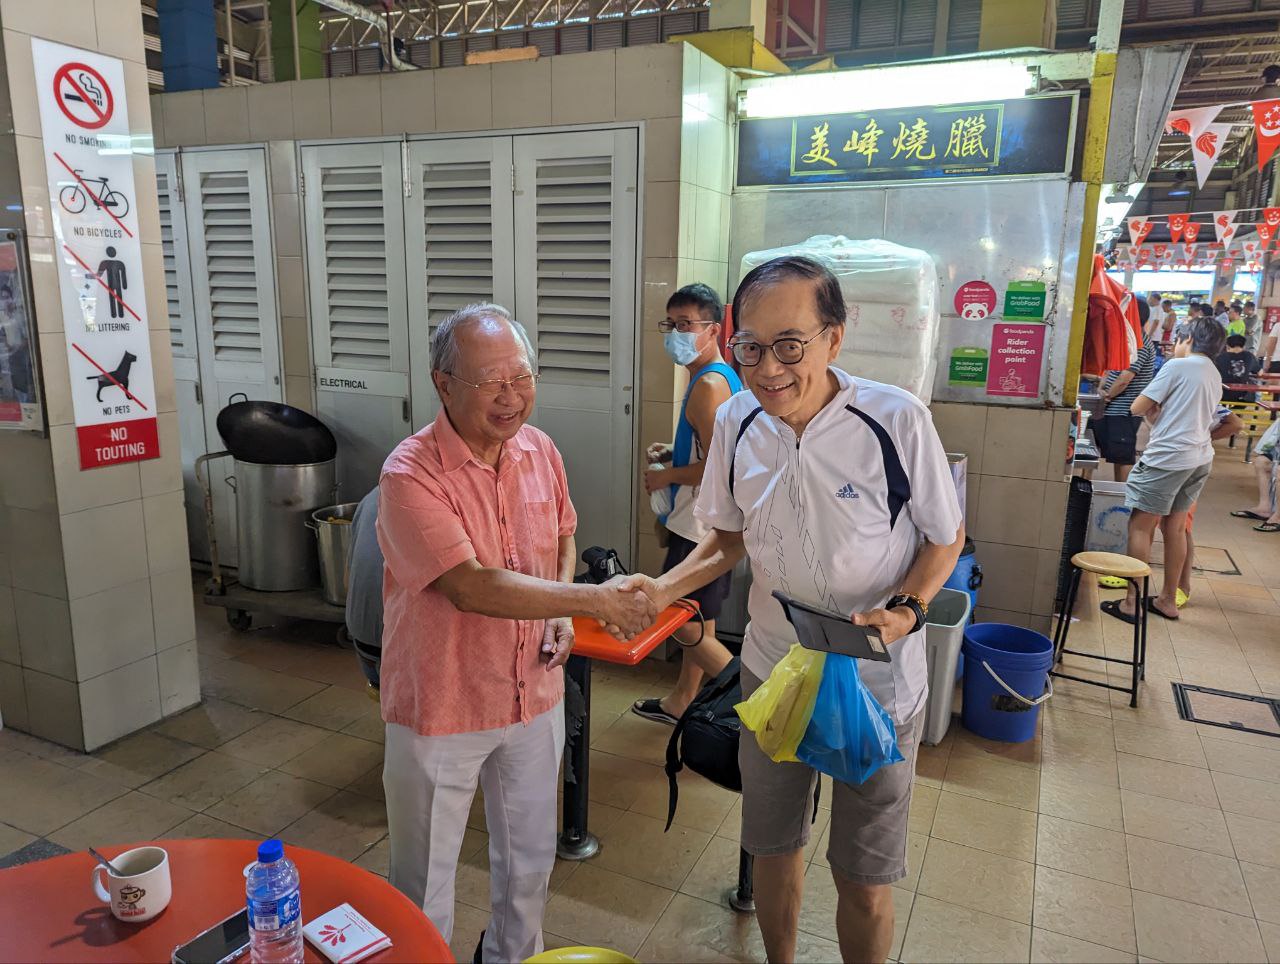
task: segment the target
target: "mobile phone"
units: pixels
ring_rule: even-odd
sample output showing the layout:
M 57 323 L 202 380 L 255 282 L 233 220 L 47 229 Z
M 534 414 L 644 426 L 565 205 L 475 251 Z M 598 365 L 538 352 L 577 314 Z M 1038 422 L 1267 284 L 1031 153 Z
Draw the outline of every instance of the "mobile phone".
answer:
M 172 964 L 225 964 L 235 959 L 248 948 L 250 941 L 249 924 L 247 908 L 243 908 L 200 934 L 186 944 L 176 948 L 172 955 Z
M 775 590 L 771 594 L 781 604 L 788 619 L 796 631 L 798 640 L 803 647 L 813 650 L 878 661 L 891 661 L 891 655 L 876 629 L 854 625 L 848 617 L 812 606 L 794 599 L 781 591 Z

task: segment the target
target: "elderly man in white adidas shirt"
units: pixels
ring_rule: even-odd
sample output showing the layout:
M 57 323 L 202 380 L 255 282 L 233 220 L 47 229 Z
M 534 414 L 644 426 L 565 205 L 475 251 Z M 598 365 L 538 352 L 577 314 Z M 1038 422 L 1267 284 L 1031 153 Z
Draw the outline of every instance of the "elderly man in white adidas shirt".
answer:
M 904 762 L 883 768 L 860 786 L 835 783 L 828 858 L 838 892 L 837 931 L 844 961 L 885 960 L 891 948 L 894 918 L 890 884 L 905 877 L 908 816 L 915 757 L 928 687 L 922 616 L 954 567 L 964 541 L 963 519 L 945 455 L 925 405 L 902 389 L 849 375 L 833 366 L 844 336 L 845 307 L 838 281 L 826 268 L 805 258 L 779 258 L 758 267 L 743 280 L 734 299 L 734 350 L 748 389 L 720 407 L 696 512 L 712 529 L 685 561 L 659 578 L 632 576 L 629 584 L 664 605 L 726 572 L 746 554 L 753 573 L 742 675 L 744 697 L 760 685 L 797 637 L 771 594 L 775 588 L 878 629 L 890 648 L 892 663 L 861 663 L 862 678 L 895 721 Z M 757 914 L 769 961 L 794 961 L 815 772 L 799 763 L 773 763 L 746 734 L 738 750 L 743 780 L 742 846 L 754 855 Z

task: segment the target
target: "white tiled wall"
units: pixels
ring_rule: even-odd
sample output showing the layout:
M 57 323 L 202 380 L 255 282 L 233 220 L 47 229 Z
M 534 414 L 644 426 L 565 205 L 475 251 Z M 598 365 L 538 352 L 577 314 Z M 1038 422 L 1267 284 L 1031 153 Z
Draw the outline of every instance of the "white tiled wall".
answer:
M 0 173 L 0 192 L 26 228 L 50 437 L 0 435 L 0 707 L 5 723 L 76 748 L 95 748 L 156 720 L 162 714 L 156 628 L 163 626 L 166 682 L 165 712 L 174 712 L 199 700 L 185 527 L 181 504 L 182 482 L 153 157 L 147 153 L 153 113 L 147 92 L 141 21 L 135 8 L 119 0 L 60 0 L 56 3 L 0 0 L 0 17 L 5 55 L 4 101 L 13 103 L 14 128 Z M 39 117 L 31 55 L 33 35 L 123 58 L 131 132 L 142 150 L 134 156 L 135 197 L 152 343 L 162 458 L 82 473 L 76 446 Z M 204 96 L 199 92 L 175 98 L 169 119 L 177 133 L 229 130 L 242 123 L 245 105 L 219 101 L 206 124 Z M 165 574 L 161 606 L 153 607 L 153 573 Z
M 961 452 L 969 455 L 966 527 L 985 575 L 978 599 L 979 618 L 1013 623 L 1046 632 L 1052 614 L 1069 483 L 1063 475 L 1070 410 L 1045 410 L 935 402 L 931 407 L 934 421 L 947 452 Z
M 735 274 L 727 263 L 728 250 L 729 199 L 732 192 L 732 128 L 728 121 L 728 108 L 734 85 L 733 75 L 722 65 L 695 48 L 687 45 L 683 47 L 681 146 L 679 174 L 678 285 L 699 281 L 709 284 L 723 295 L 727 293 L 729 278 Z

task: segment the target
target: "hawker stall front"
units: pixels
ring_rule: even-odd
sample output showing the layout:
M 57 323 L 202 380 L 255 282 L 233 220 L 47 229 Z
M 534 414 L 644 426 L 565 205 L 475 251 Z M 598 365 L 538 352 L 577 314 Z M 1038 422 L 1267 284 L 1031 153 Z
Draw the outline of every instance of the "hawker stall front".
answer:
M 1179 47 L 1102 53 L 1016 52 L 812 74 L 744 78 L 737 94 L 737 146 L 729 232 L 731 282 L 768 257 L 789 252 L 819 255 L 836 267 L 851 319 L 839 363 L 852 373 L 907 387 L 929 404 L 946 449 L 966 458 L 953 460 L 970 533 L 986 576 L 977 598 L 977 617 L 1049 631 L 1062 550 L 1088 283 L 1097 233 L 1111 230 L 1141 186 L 1187 54 Z M 741 613 L 721 620 L 731 630 Z

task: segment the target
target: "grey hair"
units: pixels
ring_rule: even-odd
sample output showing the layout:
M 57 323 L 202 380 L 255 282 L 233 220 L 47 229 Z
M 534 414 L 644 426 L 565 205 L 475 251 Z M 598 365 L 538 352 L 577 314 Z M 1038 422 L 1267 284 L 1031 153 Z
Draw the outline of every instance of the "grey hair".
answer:
M 437 327 L 431 337 L 430 350 L 433 371 L 454 373 L 461 358 L 457 340 L 458 332 L 469 324 L 489 319 L 504 320 L 513 330 L 524 347 L 531 366 L 534 366 L 534 350 L 524 326 L 513 319 L 510 312 L 502 306 L 490 303 L 473 303 L 456 310 Z
M 1191 352 L 1215 358 L 1221 351 L 1227 335 L 1225 327 L 1214 318 L 1210 317 L 1202 317 L 1192 322 L 1189 327 L 1188 336 L 1191 342 Z

